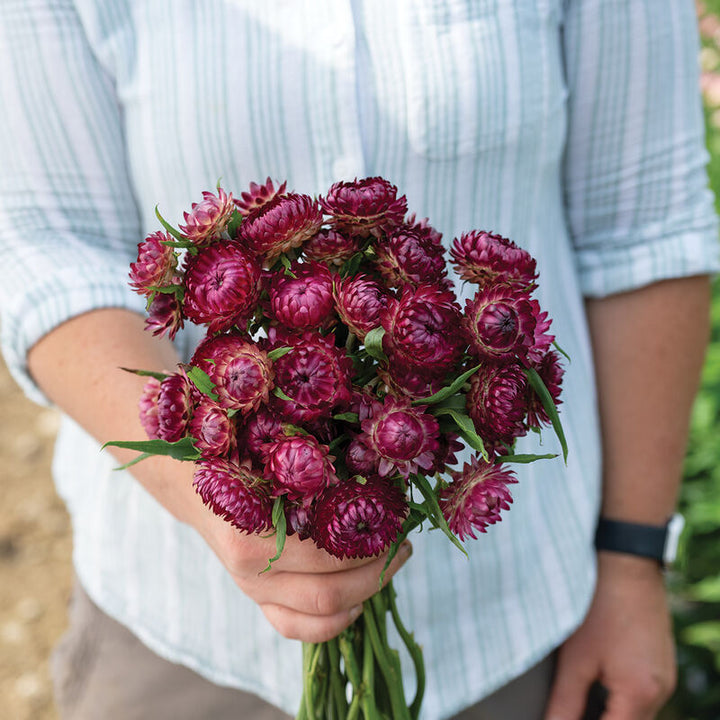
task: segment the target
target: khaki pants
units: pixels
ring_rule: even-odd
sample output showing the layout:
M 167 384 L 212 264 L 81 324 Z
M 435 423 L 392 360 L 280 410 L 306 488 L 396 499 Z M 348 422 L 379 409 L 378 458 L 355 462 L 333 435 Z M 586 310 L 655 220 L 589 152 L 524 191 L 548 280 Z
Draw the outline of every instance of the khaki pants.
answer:
M 160 658 L 145 646 L 130 632 L 99 609 L 77 583 L 70 610 L 70 627 L 53 654 L 52 667 L 57 704 L 62 720 L 289 720 L 289 716 L 251 694 L 229 688 L 217 686 L 188 669 Z M 548 697 L 555 659 L 551 656 L 482 702 L 459 714 L 454 720 L 540 720 Z

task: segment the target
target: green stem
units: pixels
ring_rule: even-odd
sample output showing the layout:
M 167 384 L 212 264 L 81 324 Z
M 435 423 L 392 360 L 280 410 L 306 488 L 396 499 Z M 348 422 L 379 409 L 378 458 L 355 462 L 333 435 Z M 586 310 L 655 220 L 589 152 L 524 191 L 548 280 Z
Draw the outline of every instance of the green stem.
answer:
M 359 695 L 361 689 L 362 679 L 351 637 L 351 633 L 353 633 L 353 627 L 342 632 L 338 638 L 338 645 L 344 661 L 346 673 L 353 688 L 353 692 L 355 696 Z
M 327 707 L 329 692 L 329 676 L 327 666 L 327 644 L 324 642 L 318 644 L 314 667 L 311 667 L 313 676 L 316 680 L 317 686 L 317 692 L 314 698 L 315 713 L 320 719 L 322 710 Z
M 384 590 L 382 590 L 371 597 L 370 600 L 374 608 L 376 622 L 381 640 L 387 645 L 387 628 L 386 617 L 388 609 L 385 600 L 385 595 Z
M 297 714 L 294 720 L 308 720 L 305 704 L 305 690 L 303 693 L 301 700 L 300 706 Z
M 310 660 L 314 650 L 314 644 L 310 643 L 303 643 L 303 683 L 304 687 L 303 692 L 303 705 L 306 717 L 310 720 L 314 720 L 314 715 L 313 688 L 314 680 L 309 671 L 310 667 Z
M 345 717 L 348 711 L 348 706 L 345 693 L 346 679 L 342 676 L 340 668 L 340 653 L 338 645 L 338 639 L 335 638 L 327 642 L 328 652 L 330 687 L 329 696 L 332 698 L 338 719 L 341 720 Z
M 346 720 L 358 720 L 360 716 L 360 711 L 361 707 L 360 702 L 360 695 L 355 694 L 349 708 Z
M 396 593 L 391 580 L 386 587 L 386 593 L 392 618 L 397 630 L 407 649 L 411 657 L 415 669 L 417 685 L 415 696 L 410 706 L 410 711 L 412 720 L 417 720 L 422 702 L 425 688 L 425 669 L 422 649 L 419 644 L 415 642 L 414 635 L 406 629 L 399 614 L 396 603 Z
M 303 643 L 304 690 L 303 694 L 305 709 L 309 720 L 316 720 L 318 715 L 318 708 L 324 706 L 325 683 L 324 672 L 322 665 L 322 659 L 324 647 L 324 643 Z
M 364 712 L 365 720 L 380 720 L 380 717 L 375 698 L 375 666 L 374 655 L 368 633 L 368 626 L 365 622 L 363 641 L 363 690 L 361 700 L 361 704 Z
M 402 680 L 397 668 L 387 654 L 387 644 L 381 640 L 370 600 L 365 602 L 366 607 L 364 618 L 377 663 L 384 676 L 390 697 L 393 720 L 410 720 L 409 711 L 404 698 Z

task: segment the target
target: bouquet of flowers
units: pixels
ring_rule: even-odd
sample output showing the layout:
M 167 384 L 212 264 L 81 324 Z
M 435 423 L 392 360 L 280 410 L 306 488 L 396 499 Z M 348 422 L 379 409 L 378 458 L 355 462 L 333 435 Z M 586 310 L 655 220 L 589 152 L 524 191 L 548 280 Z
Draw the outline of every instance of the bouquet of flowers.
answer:
M 535 261 L 526 251 L 499 235 L 473 230 L 453 240 L 450 259 L 461 279 L 478 287 L 462 309 L 454 295 L 439 231 L 407 212 L 407 201 L 387 179 L 375 177 L 335 184 L 319 199 L 291 191 L 269 179 L 234 198 L 219 186 L 184 214 L 184 223 L 175 229 L 157 213 L 164 229 L 144 239 L 129 273 L 133 289 L 147 297 L 147 329 L 172 338 L 186 321 L 208 327 L 190 362 L 169 375 L 132 371 L 149 376 L 140 403 L 140 417 L 149 441 L 108 443 L 152 454 L 167 454 L 197 463 L 193 484 L 205 503 L 242 533 L 275 533 L 278 559 L 288 536 L 294 534 L 338 557 L 370 557 L 389 551 L 388 564 L 409 532 L 426 522 L 457 544 L 496 523 L 512 501 L 508 486 L 517 481 L 509 465 L 553 456 L 514 455 L 515 440 L 529 431 L 552 425 L 566 454 L 557 408 L 563 372 L 548 318 L 533 295 L 537 278 Z M 330 642 L 304 645 L 304 696 L 297 718 L 380 718 L 409 719 L 418 717 L 425 682 L 421 650 L 398 616 L 391 582 L 378 590 L 354 625 Z M 408 705 L 402 686 L 399 654 L 387 645 L 388 614 L 406 645 L 418 676 L 416 697 Z M 455 469 L 463 442 L 475 452 L 470 461 Z

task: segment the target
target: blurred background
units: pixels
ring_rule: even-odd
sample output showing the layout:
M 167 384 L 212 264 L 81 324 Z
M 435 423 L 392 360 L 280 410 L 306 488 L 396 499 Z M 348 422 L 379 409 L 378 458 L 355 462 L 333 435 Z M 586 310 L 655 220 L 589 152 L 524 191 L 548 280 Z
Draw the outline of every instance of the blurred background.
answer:
M 0 361 L 0 457 L 2 500 L 0 504 L 0 717 L 12 720 L 56 720 L 49 677 L 48 656 L 65 627 L 65 611 L 71 583 L 71 548 L 70 525 L 61 501 L 57 498 L 50 479 L 51 445 L 59 422 L 53 410 L 35 406 L 25 399 Z M 668 578 L 674 614 L 680 671 L 679 687 L 660 720 L 720 720 L 720 279 L 714 285 L 713 331 L 704 371 L 702 388 L 695 405 L 680 508 L 688 521 L 682 540 L 682 563 Z M 710 158 L 709 176 L 716 198 L 720 198 L 720 0 L 705 0 L 696 4 L 702 41 L 700 81 L 705 102 Z

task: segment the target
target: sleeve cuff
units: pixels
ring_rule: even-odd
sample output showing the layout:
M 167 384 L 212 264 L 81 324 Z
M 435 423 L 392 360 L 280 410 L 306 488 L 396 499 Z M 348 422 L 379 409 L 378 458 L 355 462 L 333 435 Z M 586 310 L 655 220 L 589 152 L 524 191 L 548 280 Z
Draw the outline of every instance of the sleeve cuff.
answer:
M 586 297 L 598 298 L 635 289 L 658 281 L 689 276 L 717 273 L 720 269 L 720 248 L 717 225 L 713 222 L 706 227 L 664 236 L 647 243 L 623 245 L 613 242 L 614 247 L 608 247 L 602 242 L 593 243 L 593 247 L 584 249 L 577 254 L 578 268 L 581 290 Z
M 10 373 L 28 397 L 36 403 L 48 406 L 52 404 L 27 371 L 27 355 L 32 346 L 46 334 L 67 320 L 93 310 L 112 307 L 123 308 L 144 315 L 145 299 L 129 289 L 127 270 L 124 266 L 109 273 L 107 266 L 95 274 L 91 268 L 83 268 L 83 273 L 79 274 L 76 269 L 64 269 L 52 274 L 24 292 L 18 305 L 4 314 L 0 335 L 5 359 Z

